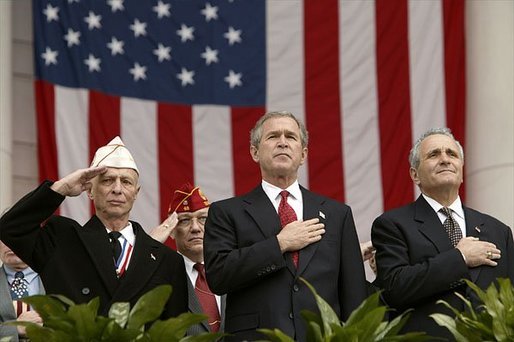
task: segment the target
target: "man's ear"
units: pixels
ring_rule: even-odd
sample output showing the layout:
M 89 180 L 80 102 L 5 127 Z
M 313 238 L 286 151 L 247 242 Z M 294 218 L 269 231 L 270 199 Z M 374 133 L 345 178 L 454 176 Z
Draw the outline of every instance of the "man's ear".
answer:
M 300 165 L 303 165 L 307 157 L 308 153 L 308 148 L 306 147 L 305 146 L 302 150 L 302 157 L 300 163 Z
M 256 146 L 251 145 L 250 148 L 250 152 L 251 156 L 254 161 L 254 162 L 258 163 L 259 161 L 258 150 Z
M 93 200 L 93 196 L 94 198 L 91 187 L 90 189 L 87 190 L 87 193 L 90 200 Z
M 415 168 L 411 167 L 410 167 L 409 171 L 410 175 L 411 178 L 414 183 L 419 186 L 420 182 L 417 170 Z

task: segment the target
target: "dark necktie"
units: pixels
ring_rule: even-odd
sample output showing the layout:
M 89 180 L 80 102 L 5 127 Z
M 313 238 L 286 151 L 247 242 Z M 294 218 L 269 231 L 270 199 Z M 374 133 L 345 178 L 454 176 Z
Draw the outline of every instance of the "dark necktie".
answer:
M 28 290 L 28 284 L 26 280 L 24 278 L 24 273 L 20 271 L 19 271 L 15 273 L 15 275 L 14 279 L 11 285 L 11 297 L 15 300 L 20 299 L 29 295 Z
M 280 220 L 281 226 L 282 228 L 291 222 L 296 221 L 297 217 L 295 212 L 293 208 L 289 205 L 287 201 L 287 197 L 289 196 L 289 192 L 285 190 L 280 192 L 281 200 L 278 209 L 278 213 Z M 297 250 L 291 253 L 292 257 L 295 267 L 298 267 L 299 254 Z
M 220 327 L 220 316 L 215 296 L 210 290 L 207 283 L 205 273 L 204 265 L 200 263 L 196 263 L 194 267 L 198 272 L 198 276 L 196 280 L 195 287 L 195 291 L 201 305 L 204 313 L 208 316 L 208 323 L 212 332 L 218 332 Z
M 463 237 L 462 232 L 458 224 L 454 219 L 452 215 L 451 211 L 448 207 L 444 207 L 439 210 L 447 217 L 443 224 L 444 227 L 448 235 L 453 246 L 455 247 L 458 243 Z
M 121 235 L 121 233 L 117 231 L 112 231 L 108 233 L 110 240 L 111 245 L 115 264 L 116 264 L 119 257 L 121 253 L 122 249 L 121 245 L 118 239 Z

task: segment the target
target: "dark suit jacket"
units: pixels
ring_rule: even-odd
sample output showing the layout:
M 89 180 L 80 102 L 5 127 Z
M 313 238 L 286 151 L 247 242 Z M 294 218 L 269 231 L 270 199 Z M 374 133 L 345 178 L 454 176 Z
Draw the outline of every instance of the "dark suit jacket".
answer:
M 48 294 L 62 294 L 77 303 L 85 303 L 96 297 L 100 297 L 100 313 L 106 315 L 112 303 L 124 301 L 134 305 L 143 294 L 161 284 L 170 284 L 174 288 L 171 297 L 165 307 L 162 318 L 174 316 L 187 311 L 187 282 L 183 259 L 180 255 L 148 236 L 137 222 L 132 222 L 135 235 L 135 244 L 129 266 L 123 277 L 118 280 L 112 258 L 112 252 L 106 230 L 98 217 L 94 216 L 83 226 L 71 219 L 59 216 L 51 216 L 65 198 L 50 189 L 51 182 L 45 182 L 35 190 L 24 197 L 9 210 L 0 220 L 0 239 L 34 270 L 40 274 Z
M 194 286 L 188 278 L 188 304 L 190 312 L 197 314 L 204 314 L 202 307 L 196 294 Z M 203 333 L 210 332 L 210 329 L 206 320 L 205 320 L 200 323 L 192 326 L 186 331 L 188 336 L 194 335 L 198 335 Z M 219 333 L 224 331 L 225 315 L 226 296 L 224 294 L 221 298 L 221 304 L 220 313 L 221 321 Z
M 15 342 L 19 341 L 18 331 L 16 326 L 7 326 L 1 324 L 9 321 L 15 321 L 17 318 L 16 313 L 14 309 L 13 302 L 10 291 L 10 288 L 4 268 L 4 266 L 0 266 L 0 339 L 9 335 L 12 339 L 11 341 Z M 40 276 L 38 279 L 41 294 L 45 293 L 44 287 L 41 281 Z
M 300 250 L 298 270 L 294 265 L 289 253 L 281 254 L 276 236 L 281 229 L 277 212 L 260 185 L 251 192 L 245 195 L 214 203 L 210 207 L 204 235 L 204 253 L 207 277 L 211 290 L 218 294 L 227 293 L 225 332 L 234 334 L 233 340 L 256 340 L 264 336 L 254 331 L 259 328 L 277 328 L 299 341 L 305 341 L 306 328 L 299 311 L 306 309 L 315 312 L 319 312 L 312 293 L 298 277 L 303 277 L 315 287 L 319 295 L 327 301 L 341 318 L 345 319 L 366 297 L 365 277 L 361 254 L 352 214 L 349 207 L 333 200 L 315 194 L 302 187 L 304 219 L 319 218 L 325 225 L 326 232 L 320 241 Z
M 463 302 L 453 293 L 457 291 L 469 298 L 476 307 L 478 299 L 470 289 L 460 280 L 464 278 L 471 280 L 484 290 L 498 277 L 506 277 L 514 281 L 514 247 L 512 233 L 509 227 L 492 217 L 464 206 L 467 236 L 474 236 L 493 243 L 501 250 L 502 255 L 496 267 L 484 266 L 468 269 L 460 252 L 451 245 L 449 238 L 437 214 L 421 195 L 416 201 L 408 205 L 385 213 L 375 220 L 372 227 L 372 241 L 376 251 L 376 258 L 380 283 L 383 288 L 385 301 L 399 313 L 409 308 L 415 309 L 406 325 L 405 331 L 426 331 L 429 335 L 451 338 L 451 334 L 446 329 L 436 324 L 428 315 L 437 312 L 452 313 L 441 305 L 436 305 L 436 301 L 441 299 L 460 309 L 464 309 Z

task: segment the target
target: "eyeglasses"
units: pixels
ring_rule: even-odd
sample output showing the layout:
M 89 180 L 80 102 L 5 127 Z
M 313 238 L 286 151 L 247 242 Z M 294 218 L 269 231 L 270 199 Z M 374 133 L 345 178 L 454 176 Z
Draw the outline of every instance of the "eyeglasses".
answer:
M 207 216 L 201 216 L 199 217 L 186 217 L 178 220 L 177 226 L 183 228 L 190 227 L 192 224 L 194 219 L 195 220 L 196 220 L 198 225 L 203 226 L 204 226 L 207 219 Z

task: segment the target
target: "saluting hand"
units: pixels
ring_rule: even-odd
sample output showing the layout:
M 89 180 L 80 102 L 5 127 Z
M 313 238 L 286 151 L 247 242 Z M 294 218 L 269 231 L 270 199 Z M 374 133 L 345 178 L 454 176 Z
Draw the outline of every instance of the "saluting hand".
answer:
M 175 228 L 178 222 L 178 216 L 176 212 L 174 212 L 166 218 L 160 225 L 156 227 L 150 232 L 150 236 L 154 239 L 162 243 L 166 241 L 169 236 L 173 236 Z
M 319 217 L 304 221 L 294 221 L 283 227 L 277 237 L 279 244 L 282 253 L 286 252 L 297 251 L 315 242 L 320 240 L 325 231 L 323 223 L 319 223 Z
M 55 182 L 50 188 L 54 191 L 64 196 L 68 196 L 73 197 L 80 195 L 84 191 L 90 190 L 92 185 L 91 180 L 95 177 L 106 172 L 108 168 L 105 166 L 101 166 L 97 167 L 92 167 L 84 169 L 77 170 L 61 179 Z

